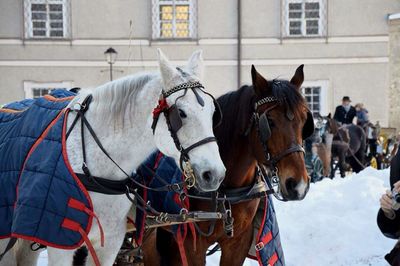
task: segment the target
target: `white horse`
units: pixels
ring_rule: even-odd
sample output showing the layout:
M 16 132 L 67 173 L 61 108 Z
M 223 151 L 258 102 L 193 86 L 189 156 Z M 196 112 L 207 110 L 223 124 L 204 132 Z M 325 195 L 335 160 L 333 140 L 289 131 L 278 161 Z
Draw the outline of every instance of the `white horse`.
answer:
M 201 80 L 203 75 L 203 63 L 201 50 L 193 53 L 186 66 L 182 67 L 183 72 L 172 66 L 164 54 L 158 49 L 160 73 L 141 73 L 110 82 L 95 89 L 91 92 L 93 99 L 85 115 L 104 147 L 110 155 L 122 168 L 126 173 L 132 173 L 154 150 L 158 149 L 165 154 L 174 158 L 179 165 L 181 153 L 176 147 L 167 126 L 166 118 L 161 114 L 153 136 L 151 125 L 153 120 L 152 111 L 157 105 L 160 95 L 181 84 Z M 96 213 L 104 229 L 105 245 L 101 248 L 100 233 L 96 222 L 94 219 L 89 237 L 98 256 L 101 265 L 112 265 L 121 246 L 126 232 L 126 220 L 131 203 L 125 195 L 108 195 L 89 192 Z M 213 114 L 215 110 L 213 99 L 202 91 L 195 89 L 204 101 L 204 106 L 200 105 L 195 94 L 189 89 L 185 95 L 183 89 L 173 93 L 165 99 L 170 107 L 175 101 L 179 110 L 183 123 L 177 134 L 182 147 L 186 148 L 203 139 L 213 136 Z M 225 175 L 225 168 L 220 157 L 216 142 L 208 142 L 189 151 L 190 160 L 197 178 L 196 182 L 199 189 L 203 191 L 217 190 Z M 127 178 L 103 153 L 87 131 L 85 141 L 87 157 L 87 165 L 92 175 L 107 178 L 111 180 L 121 180 Z M 81 167 L 83 160 L 79 122 L 67 139 L 67 153 L 73 170 L 78 173 L 82 173 Z M 49 265 L 66 266 L 71 266 L 75 250 L 65 250 L 48 247 Z M 36 265 L 38 252 L 30 252 L 30 246 L 28 241 L 24 241 L 17 246 L 16 257 L 18 265 Z M 68 127 L 72 124 L 76 114 L 71 113 L 68 118 Z M 89 256 L 87 264 L 94 265 L 93 259 Z M 85 92 L 81 92 L 77 97 L 84 97 Z M 3 245 L 9 240 L 2 240 Z

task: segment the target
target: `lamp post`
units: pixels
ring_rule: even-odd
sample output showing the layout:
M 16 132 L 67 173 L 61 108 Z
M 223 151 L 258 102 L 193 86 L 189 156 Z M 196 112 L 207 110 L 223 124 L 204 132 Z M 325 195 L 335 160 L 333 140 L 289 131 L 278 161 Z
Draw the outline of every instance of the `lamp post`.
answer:
M 114 80 L 113 79 L 113 71 L 112 67 L 116 60 L 118 54 L 116 50 L 111 47 L 104 52 L 104 53 L 106 60 L 110 67 L 110 81 Z

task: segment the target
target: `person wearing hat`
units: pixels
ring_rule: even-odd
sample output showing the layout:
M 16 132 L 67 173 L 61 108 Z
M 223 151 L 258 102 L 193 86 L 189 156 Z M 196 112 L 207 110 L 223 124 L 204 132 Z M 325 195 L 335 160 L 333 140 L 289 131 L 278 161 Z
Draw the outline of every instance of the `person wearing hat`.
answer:
M 351 105 L 351 101 L 349 97 L 345 95 L 342 99 L 342 105 L 337 106 L 334 115 L 334 119 L 338 122 L 342 124 L 350 124 L 354 121 L 353 120 L 356 115 L 356 109 Z

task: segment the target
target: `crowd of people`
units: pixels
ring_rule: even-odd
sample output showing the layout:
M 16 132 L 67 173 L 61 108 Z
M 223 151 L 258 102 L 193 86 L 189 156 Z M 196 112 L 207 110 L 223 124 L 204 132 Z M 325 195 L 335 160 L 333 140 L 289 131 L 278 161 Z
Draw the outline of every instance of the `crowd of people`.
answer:
M 366 151 L 367 165 L 380 169 L 383 167 L 384 159 L 388 160 L 387 166 L 390 166 L 390 187 L 385 194 L 381 195 L 380 206 L 377 217 L 377 223 L 380 230 L 386 237 L 399 240 L 394 247 L 385 257 L 388 263 L 393 266 L 400 266 L 400 172 L 400 152 L 398 152 L 398 148 L 400 141 L 400 134 L 393 137 L 392 142 L 391 149 L 389 149 L 390 139 L 384 138 L 381 134 L 381 127 L 378 120 L 374 125 L 370 120 L 368 111 L 361 102 L 352 107 L 350 97 L 346 96 L 342 98 L 342 104 L 336 107 L 333 119 L 338 123 L 339 127 L 354 124 L 359 126 L 365 131 L 366 141 Z M 306 160 L 313 165 L 312 174 L 311 176 L 314 182 L 324 178 L 314 173 L 323 173 L 323 164 L 318 155 L 318 146 L 314 144 L 315 138 L 311 141 L 305 142 L 307 151 L 307 145 L 311 155 Z
M 390 160 L 396 152 L 400 142 L 400 134 L 396 136 L 388 136 L 385 132 L 381 132 L 381 127 L 379 121 L 372 123 L 369 117 L 369 112 L 362 103 L 357 103 L 354 107 L 349 96 L 343 96 L 341 104 L 336 107 L 334 114 L 332 118 L 339 128 L 345 128 L 350 125 L 357 125 L 364 131 L 365 139 L 365 152 L 362 163 L 363 167 L 370 166 L 379 169 L 385 168 L 389 166 Z M 305 142 L 306 150 L 306 163 L 308 163 L 313 182 L 319 181 L 325 176 L 327 171 L 324 171 L 324 167 L 327 168 L 320 156 L 320 150 L 321 136 L 325 134 L 324 130 L 316 129 L 320 131 Z M 342 135 L 335 133 L 338 136 L 333 136 L 333 140 L 329 146 L 333 155 L 336 153 L 333 149 L 344 150 L 347 155 L 351 157 L 350 136 Z M 345 177 L 345 167 L 341 167 L 337 166 L 338 158 L 332 158 L 330 170 L 330 177 L 333 178 L 337 169 L 339 168 L 341 176 Z M 330 142 L 325 139 L 324 142 Z M 335 166 L 332 162 L 336 162 Z

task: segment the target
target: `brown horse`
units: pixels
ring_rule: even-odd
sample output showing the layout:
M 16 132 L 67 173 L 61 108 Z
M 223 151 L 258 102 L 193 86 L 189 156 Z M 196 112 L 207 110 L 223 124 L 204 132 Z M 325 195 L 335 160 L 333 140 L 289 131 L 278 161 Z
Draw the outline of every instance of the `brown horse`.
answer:
M 330 176 L 332 179 L 335 175 L 335 171 L 339 168 L 340 173 L 341 177 L 345 177 L 345 172 L 349 165 L 354 172 L 358 173 L 365 168 L 366 135 L 364 129 L 359 126 L 353 124 L 345 125 L 339 125 L 337 121 L 332 118 L 328 120 L 327 127 L 333 135 L 333 140 L 331 150 L 331 171 Z M 336 167 L 333 166 L 335 157 L 338 159 L 338 163 Z
M 220 190 L 221 194 L 232 189 L 252 187 L 258 179 L 257 172 L 257 164 L 262 164 L 276 171 L 279 176 L 281 196 L 286 200 L 300 200 L 304 198 L 308 190 L 309 182 L 304 160 L 304 151 L 301 146 L 304 137 L 309 136 L 313 131 L 313 122 L 304 99 L 300 92 L 300 88 L 304 79 L 303 64 L 297 70 L 291 81 L 281 80 L 268 81 L 258 73 L 253 65 L 251 71 L 253 86 L 245 86 L 236 91 L 224 95 L 217 100 L 221 107 L 224 119 L 221 125 L 215 129 L 221 156 L 227 169 L 226 177 Z M 205 265 L 207 249 L 217 241 L 222 249 L 221 265 L 242 265 L 250 248 L 253 237 L 253 222 L 260 200 L 260 198 L 247 200 L 233 204 L 231 208 L 234 220 L 234 237 L 228 237 L 224 230 L 223 222 L 219 221 L 214 225 L 214 229 L 208 237 L 199 233 L 194 243 L 193 235 L 188 234 L 184 243 L 185 250 L 187 255 L 188 265 Z M 181 265 L 181 260 L 176 242 L 170 233 L 162 229 L 158 229 L 157 236 L 146 242 L 144 248 L 145 265 Z M 206 200 L 190 199 L 190 209 L 209 211 L 215 208 Z M 199 229 L 204 232 L 209 230 L 211 222 L 198 223 Z M 155 241 L 162 260 L 153 254 Z

